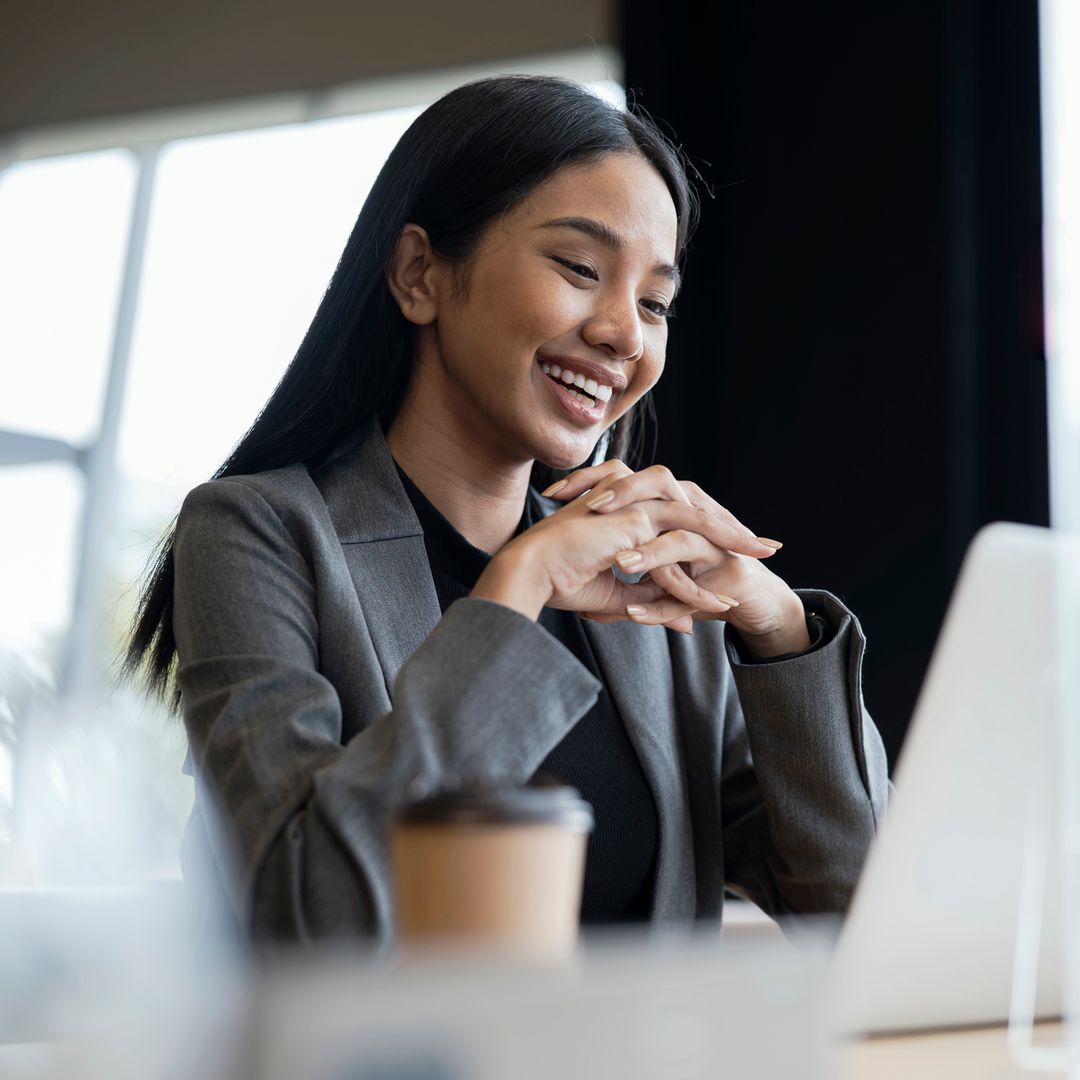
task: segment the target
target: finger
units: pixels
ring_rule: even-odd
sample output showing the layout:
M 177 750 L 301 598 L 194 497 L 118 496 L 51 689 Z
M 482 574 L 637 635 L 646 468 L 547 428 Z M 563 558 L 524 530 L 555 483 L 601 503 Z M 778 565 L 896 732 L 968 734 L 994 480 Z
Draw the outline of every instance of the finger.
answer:
M 629 472 L 625 475 L 612 477 L 608 482 L 596 486 L 595 493 L 585 501 L 588 507 L 599 512 L 607 512 L 646 499 L 667 499 L 690 505 L 690 497 L 682 485 L 667 467 L 662 465 L 654 465 L 637 472 Z
M 684 616 L 689 620 L 692 607 L 672 598 L 668 598 L 646 603 L 636 602 L 626 606 L 626 614 L 636 622 L 649 625 L 669 623 Z
M 695 506 L 703 506 L 734 526 L 745 529 L 748 534 L 753 535 L 752 530 L 748 529 L 733 513 L 714 499 L 698 485 L 692 481 L 679 481 L 687 495 L 691 504 Z
M 619 459 L 610 459 L 599 464 L 574 471 L 562 480 L 544 490 L 541 494 L 547 497 L 556 498 L 562 501 L 569 501 L 607 480 L 633 474 L 632 469 Z
M 736 526 L 704 506 L 695 506 L 667 500 L 637 502 L 624 510 L 628 512 L 644 510 L 649 516 L 658 533 L 679 530 L 699 534 L 721 551 L 728 550 L 760 559 L 772 556 L 782 545 L 775 541 L 755 536 L 751 531 L 740 525 Z M 718 553 L 714 553 L 713 558 L 719 558 Z M 652 569 L 642 564 L 642 569 Z
M 725 613 L 739 606 L 739 601 L 735 598 L 725 594 L 713 592 L 701 586 L 676 563 L 657 568 L 653 577 L 665 587 L 670 595 L 700 610 L 719 613 Z
M 609 514 L 628 505 L 647 499 L 666 499 L 689 506 L 702 517 L 725 523 L 733 530 L 733 534 L 756 543 L 758 553 L 765 547 L 774 551 L 784 546 L 779 542 L 758 536 L 728 510 L 710 497 L 697 485 L 689 481 L 678 481 L 666 466 L 656 465 L 639 472 L 620 477 L 616 476 L 597 488 L 596 494 L 586 500 L 586 505 L 595 512 Z
M 579 616 L 593 622 L 604 623 L 623 621 L 633 621 L 626 613 L 589 612 L 578 612 Z M 669 628 L 692 635 L 695 610 L 691 610 L 685 615 L 677 617 L 664 624 Z
M 689 532 L 696 532 L 722 551 L 731 551 L 757 558 L 768 558 L 778 552 L 783 546 L 779 541 L 757 536 L 743 525 L 733 525 L 724 517 L 715 513 L 708 507 L 695 507 L 678 502 L 657 502 L 656 513 L 662 526 L 661 531 L 684 529 Z
M 727 551 L 720 551 L 701 535 L 684 530 L 673 530 L 633 549 L 618 553 L 615 562 L 627 572 L 649 566 L 648 579 L 655 585 L 660 585 L 667 593 L 707 611 L 723 612 L 739 605 L 739 601 L 729 595 L 705 589 L 682 567 L 683 563 L 705 564 L 708 568 L 720 568 L 726 563 L 733 565 L 738 561 Z M 638 584 L 646 578 L 644 574 Z
M 685 615 L 670 621 L 663 625 L 667 628 L 692 636 L 694 629 L 693 611 Z

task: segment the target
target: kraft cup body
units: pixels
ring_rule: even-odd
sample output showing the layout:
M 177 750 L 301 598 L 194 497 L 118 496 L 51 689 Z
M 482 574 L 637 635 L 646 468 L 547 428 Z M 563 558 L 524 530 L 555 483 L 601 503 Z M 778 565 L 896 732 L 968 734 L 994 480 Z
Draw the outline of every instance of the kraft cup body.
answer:
M 404 808 L 395 820 L 391 843 L 399 944 L 404 954 L 454 948 L 503 953 L 530 959 L 563 959 L 572 956 L 577 946 L 587 840 L 593 824 L 591 809 L 571 787 L 502 789 L 444 794 Z

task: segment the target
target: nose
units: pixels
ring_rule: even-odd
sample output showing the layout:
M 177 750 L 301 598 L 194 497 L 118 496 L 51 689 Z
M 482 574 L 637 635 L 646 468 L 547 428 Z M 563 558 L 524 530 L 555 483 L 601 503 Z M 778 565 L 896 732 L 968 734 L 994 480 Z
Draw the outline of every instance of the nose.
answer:
M 636 361 L 641 357 L 643 350 L 643 334 L 636 301 L 632 296 L 628 299 L 613 300 L 590 318 L 583 329 L 583 336 L 588 344 L 610 350 L 613 359 Z

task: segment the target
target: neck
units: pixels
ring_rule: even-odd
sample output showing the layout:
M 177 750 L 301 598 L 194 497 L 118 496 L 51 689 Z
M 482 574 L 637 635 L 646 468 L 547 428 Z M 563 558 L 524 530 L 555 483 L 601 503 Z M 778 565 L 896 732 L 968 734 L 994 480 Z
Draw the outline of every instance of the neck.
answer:
M 523 514 L 532 465 L 532 461 L 510 461 L 468 433 L 469 425 L 457 422 L 457 411 L 444 408 L 426 408 L 420 391 L 409 394 L 386 434 L 387 445 L 396 462 L 437 509 L 473 546 L 494 555 L 514 536 Z

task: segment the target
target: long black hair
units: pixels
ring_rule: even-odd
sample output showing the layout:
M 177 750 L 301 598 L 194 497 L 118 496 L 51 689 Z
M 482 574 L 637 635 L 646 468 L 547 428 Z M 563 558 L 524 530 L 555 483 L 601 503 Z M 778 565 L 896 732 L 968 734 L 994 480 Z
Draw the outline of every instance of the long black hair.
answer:
M 677 213 L 677 263 L 681 263 L 699 214 L 698 195 L 686 176 L 684 156 L 646 112 L 632 102 L 625 112 L 573 80 L 543 75 L 507 75 L 472 81 L 446 94 L 417 117 L 394 147 L 366 199 L 315 316 L 293 360 L 256 420 L 213 477 L 248 474 L 296 463 L 315 464 L 339 441 L 377 414 L 387 431 L 403 400 L 412 372 L 412 326 L 401 313 L 386 283 L 390 262 L 403 226 L 411 221 L 425 228 L 433 249 L 464 275 L 486 227 L 565 165 L 593 163 L 608 153 L 638 153 L 650 162 L 665 179 Z M 135 679 L 144 668 L 146 689 L 179 713 L 180 695 L 173 678 L 177 650 L 172 626 L 175 519 L 155 549 L 148 566 L 120 676 Z M 606 458 L 618 457 L 637 468 L 642 455 L 646 418 L 656 422 L 648 393 L 617 422 L 606 443 Z M 536 461 L 530 481 L 540 489 L 565 474 Z

